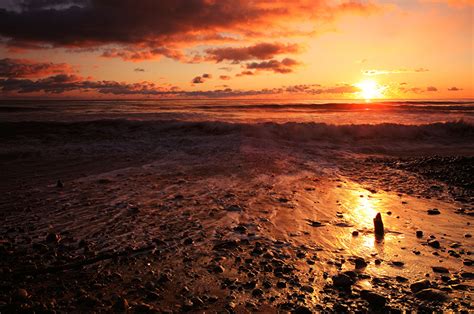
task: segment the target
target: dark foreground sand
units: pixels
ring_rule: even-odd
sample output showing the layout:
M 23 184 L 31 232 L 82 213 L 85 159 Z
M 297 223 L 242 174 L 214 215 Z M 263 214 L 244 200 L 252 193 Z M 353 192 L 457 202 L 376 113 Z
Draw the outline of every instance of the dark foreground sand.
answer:
M 125 128 L 102 124 L 2 124 L 0 225 L 0 312 L 238 312 L 330 312 L 473 311 L 473 215 L 474 211 L 472 173 L 474 154 L 471 129 L 461 125 L 462 132 L 440 139 L 422 132 L 411 138 L 382 138 L 374 132 L 348 139 L 303 137 L 290 126 L 286 134 L 277 128 L 246 130 L 223 124 L 166 125 L 154 130 L 149 124 L 127 124 Z M 374 236 L 372 219 L 380 212 L 385 225 L 385 238 L 378 239 Z

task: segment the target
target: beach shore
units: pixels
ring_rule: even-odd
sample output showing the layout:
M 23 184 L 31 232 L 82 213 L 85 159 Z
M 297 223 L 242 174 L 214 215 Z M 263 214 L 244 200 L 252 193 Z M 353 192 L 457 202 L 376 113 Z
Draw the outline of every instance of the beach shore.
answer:
M 0 152 L 2 177 L 0 211 L 3 223 L 0 227 L 1 283 L 0 312 L 36 311 L 81 312 L 85 311 L 176 312 L 346 312 L 357 311 L 402 312 L 406 310 L 433 311 L 473 311 L 473 248 L 472 231 L 474 200 L 471 171 L 474 159 L 473 128 L 463 122 L 422 126 L 332 126 L 321 124 L 252 124 L 140 121 L 111 121 L 68 122 L 2 123 Z M 381 213 L 385 229 L 384 238 L 375 237 L 372 218 Z

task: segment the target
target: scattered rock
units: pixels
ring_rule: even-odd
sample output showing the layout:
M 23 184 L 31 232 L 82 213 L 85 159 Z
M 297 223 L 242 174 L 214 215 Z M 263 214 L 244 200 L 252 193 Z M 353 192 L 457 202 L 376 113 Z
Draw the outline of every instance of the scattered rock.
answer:
M 448 300 L 449 296 L 444 292 L 443 291 L 431 288 L 427 288 L 417 292 L 415 295 L 416 298 L 432 302 L 444 302 Z
M 362 290 L 360 294 L 362 299 L 366 300 L 372 307 L 384 307 L 387 301 L 386 297 L 369 290 Z
M 357 257 L 354 261 L 355 265 L 355 268 L 358 269 L 364 268 L 367 267 L 368 263 L 362 258 L 361 257 Z
M 422 238 L 423 236 L 423 231 L 419 230 L 417 231 L 416 232 L 416 237 L 418 238 Z
M 432 239 L 431 240 L 427 240 L 429 241 L 427 242 L 429 246 L 430 246 L 437 249 L 440 248 L 440 242 L 436 240 Z
M 333 284 L 335 287 L 342 288 L 349 288 L 354 284 L 354 280 L 352 278 L 345 274 L 339 274 L 332 277 Z
M 122 297 L 118 297 L 113 306 L 114 310 L 121 311 L 125 311 L 129 308 L 129 304 L 127 300 L 128 299 L 126 299 Z
M 414 293 L 428 288 L 431 287 L 431 283 L 429 280 L 425 279 L 424 280 L 420 280 L 411 284 L 410 287 L 411 291 Z
M 352 232 L 352 236 L 356 237 L 357 236 L 359 235 L 359 232 L 356 230 Z
M 59 242 L 61 238 L 59 234 L 53 233 L 49 233 L 46 238 L 46 242 L 51 243 L 57 243 Z
M 186 245 L 190 245 L 194 243 L 193 239 L 191 238 L 187 238 L 182 242 Z
M 22 301 L 26 301 L 28 299 L 29 295 L 26 289 L 23 289 L 21 288 L 17 290 L 15 296 L 17 300 Z
M 242 207 L 238 205 L 234 204 L 232 205 L 231 205 L 227 207 L 226 208 L 227 211 L 232 212 L 240 212 L 242 211 Z
M 59 179 L 58 181 L 57 179 L 56 187 L 59 188 L 63 188 L 64 187 L 64 183 Z
M 428 215 L 439 215 L 440 213 L 440 211 L 436 208 L 432 208 L 434 209 L 428 209 L 427 211 Z
M 433 266 L 432 268 L 433 272 L 440 273 L 449 273 L 449 270 L 447 268 L 440 266 Z

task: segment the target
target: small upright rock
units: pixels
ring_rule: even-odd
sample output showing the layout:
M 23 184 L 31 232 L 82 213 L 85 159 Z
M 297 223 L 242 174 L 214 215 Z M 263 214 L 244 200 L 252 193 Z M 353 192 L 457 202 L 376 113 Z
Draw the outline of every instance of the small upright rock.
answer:
M 379 238 L 383 238 L 384 236 L 384 226 L 380 212 L 379 214 L 378 212 L 376 216 L 373 220 L 374 226 L 374 230 L 375 236 Z
M 63 182 L 59 179 L 58 178 L 56 185 L 57 188 L 63 188 L 64 186 Z
M 419 230 L 417 231 L 416 232 L 416 237 L 418 238 L 422 238 L 423 236 L 423 231 Z

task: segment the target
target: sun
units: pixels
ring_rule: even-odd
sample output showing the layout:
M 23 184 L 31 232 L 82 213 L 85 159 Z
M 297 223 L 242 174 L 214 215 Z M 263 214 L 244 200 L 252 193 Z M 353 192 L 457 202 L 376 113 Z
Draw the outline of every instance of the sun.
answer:
M 363 97 L 366 101 L 370 101 L 372 99 L 384 98 L 383 97 L 383 92 L 385 89 L 385 87 L 379 85 L 376 81 L 372 80 L 364 80 L 354 85 L 360 89 L 360 91 L 358 94 L 362 99 Z

